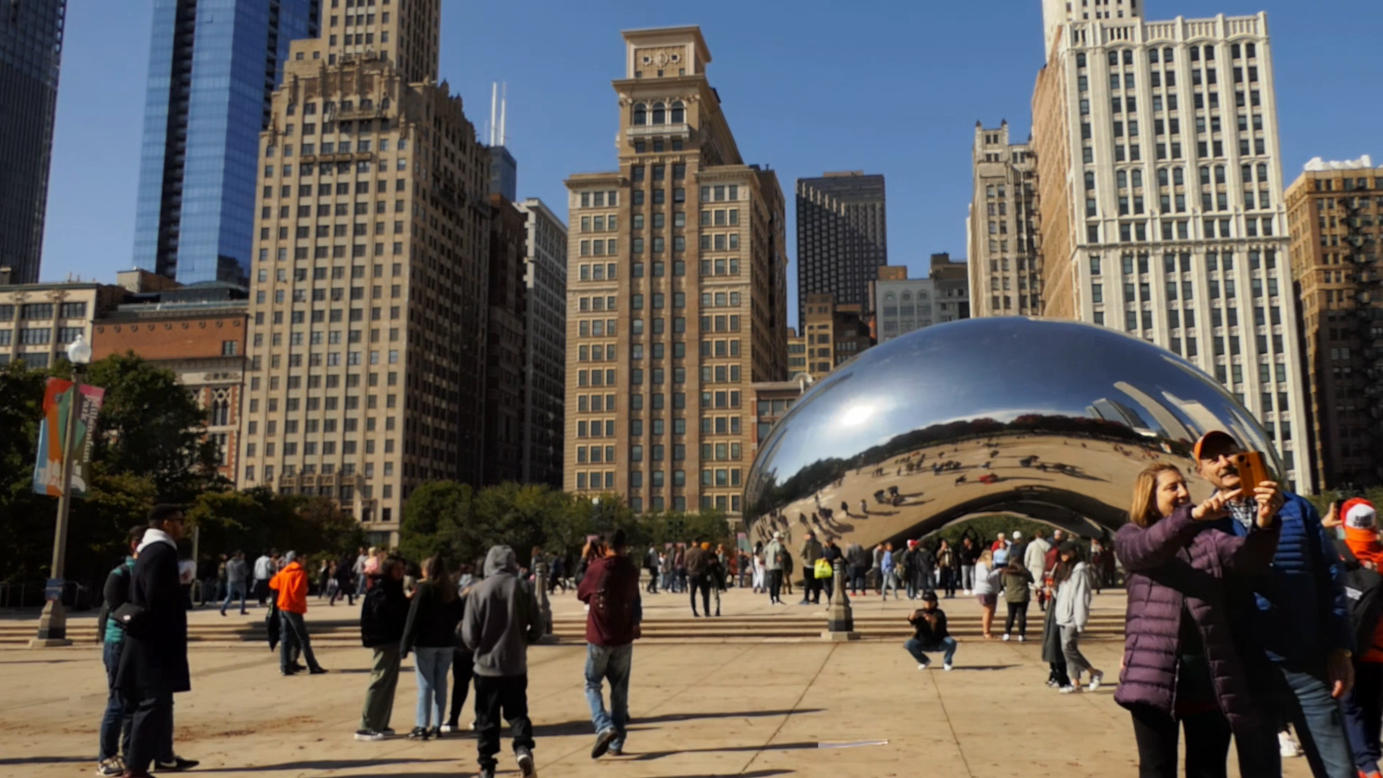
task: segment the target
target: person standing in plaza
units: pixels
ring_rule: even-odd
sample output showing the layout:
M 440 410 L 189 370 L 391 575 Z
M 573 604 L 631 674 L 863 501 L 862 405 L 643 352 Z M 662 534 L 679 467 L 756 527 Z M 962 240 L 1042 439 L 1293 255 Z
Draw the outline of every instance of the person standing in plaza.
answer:
M 1206 528 L 1226 514 L 1227 499 L 1217 493 L 1199 505 L 1192 504 L 1182 473 L 1172 464 L 1153 464 L 1140 473 L 1135 484 L 1129 523 L 1119 530 L 1116 548 L 1128 573 L 1125 652 L 1115 701 L 1132 714 L 1142 776 L 1176 778 L 1180 729 L 1186 732 L 1186 775 L 1223 775 L 1232 732 L 1237 743 L 1241 773 L 1246 776 L 1281 776 L 1281 761 L 1275 741 L 1275 720 L 1258 700 L 1231 626 L 1232 611 L 1239 605 L 1229 578 L 1248 578 L 1267 570 L 1280 535 L 1275 506 L 1265 495 L 1252 533 L 1239 538 Z
M 961 587 L 965 595 L 973 595 L 975 566 L 979 551 L 971 537 L 965 536 L 962 541 L 957 553 L 962 578 Z
M 489 550 L 484 565 L 485 577 L 472 588 L 462 623 L 462 635 L 465 645 L 474 655 L 478 758 L 481 778 L 494 778 L 500 746 L 500 716 L 510 724 L 516 760 L 524 778 L 535 777 L 533 726 L 528 714 L 527 691 L 528 680 L 527 648 L 543 636 L 542 618 L 532 591 L 519 579 L 517 557 L 510 546 L 496 545 Z
M 1356 603 L 1351 613 L 1358 653 L 1354 659 L 1355 684 L 1341 702 L 1356 768 L 1362 778 L 1379 778 L 1383 750 L 1380 746 L 1380 732 L 1383 728 L 1383 619 L 1379 618 L 1379 603 L 1383 603 L 1379 570 L 1383 565 L 1383 546 L 1380 542 L 1375 508 L 1367 499 L 1355 498 L 1333 508 L 1345 539 L 1336 541 L 1346 576 L 1346 590 Z
M 764 543 L 760 540 L 755 546 L 750 563 L 752 567 L 752 591 L 756 594 L 763 594 L 767 589 L 767 582 L 766 577 L 767 569 L 764 554 Z
M 945 593 L 946 598 L 954 598 L 957 588 L 957 580 L 959 576 L 959 567 L 955 551 L 946 540 L 942 539 L 936 553 L 938 573 L 941 587 Z
M 125 771 L 122 754 L 129 755 L 132 712 L 126 705 L 124 694 L 115 683 L 125 639 L 125 626 L 117 619 L 112 617 L 129 599 L 130 582 L 136 559 L 135 554 L 147 528 L 141 525 L 133 528 L 128 535 L 129 555 L 109 573 L 103 588 L 104 604 L 98 619 L 98 631 L 102 644 L 103 663 L 107 673 L 108 693 L 107 706 L 100 727 L 97 776 L 122 776 Z
M 382 565 L 378 582 L 363 597 L 360 623 L 362 645 L 373 650 L 371 674 L 362 710 L 360 727 L 355 734 L 355 741 L 380 741 L 393 732 L 390 727 L 401 662 L 401 643 L 411 605 L 403 590 L 404 565 L 402 559 L 391 556 Z
M 688 580 L 687 557 L 689 550 L 685 543 L 679 543 L 676 548 L 673 565 L 674 565 L 674 574 L 673 591 L 680 593 L 688 591 Z
M 817 590 L 825 590 L 829 604 L 833 600 L 834 588 L 834 576 L 837 561 L 843 561 L 844 557 L 843 553 L 833 538 L 828 538 L 822 547 L 822 560 L 827 563 L 831 576 L 825 579 L 816 579 Z
M 1016 622 L 1018 629 L 1018 642 L 1026 642 L 1027 611 L 1031 600 L 1031 585 L 1033 578 L 1021 561 L 1016 556 L 1011 558 L 1002 575 L 1004 583 L 1003 592 L 1007 610 L 1005 629 L 1001 640 L 1009 641 Z
M 869 570 L 869 556 L 863 546 L 856 542 L 852 541 L 845 547 L 845 557 L 848 562 L 850 591 L 851 596 L 858 596 L 867 591 L 866 575 Z
M 453 655 L 451 664 L 453 677 L 452 693 L 447 723 L 441 727 L 441 733 L 446 734 L 460 731 L 460 717 L 474 679 L 474 655 L 461 639 L 459 625 L 454 637 Z M 459 620 L 464 620 L 470 593 L 477 580 L 469 571 L 469 565 L 462 565 L 462 572 L 457 578 Z
M 1088 623 L 1092 601 L 1090 569 L 1081 558 L 1081 549 L 1075 542 L 1068 542 L 1060 548 L 1060 559 L 1054 577 L 1057 587 L 1056 604 L 1056 623 L 1060 630 L 1062 649 L 1071 683 L 1060 690 L 1064 693 L 1081 692 L 1081 675 L 1088 672 L 1090 692 L 1097 690 L 1105 677 L 1103 672 L 1093 667 L 1080 650 L 1079 637 Z
M 1033 595 L 1037 601 L 1040 609 L 1045 611 L 1044 586 L 1045 559 L 1050 546 L 1045 537 L 1045 533 L 1041 528 L 1035 531 L 1033 540 L 1027 544 L 1023 557 L 1023 563 L 1025 568 L 1031 575 L 1033 581 L 1031 587 Z
M 764 564 L 766 568 L 768 589 L 771 604 L 783 604 L 780 594 L 782 590 L 786 549 L 782 542 L 782 536 L 780 532 L 775 531 L 770 541 L 764 549 Z
M 708 576 L 708 560 L 709 552 L 703 550 L 699 541 L 694 540 L 687 549 L 683 558 L 688 586 L 691 607 L 694 617 L 700 617 L 697 608 L 697 595 L 699 590 L 702 596 L 703 608 L 708 617 L 710 614 L 710 582 Z
M 958 643 L 949 635 L 945 613 L 938 606 L 938 599 L 934 591 L 928 591 L 922 594 L 923 607 L 910 615 L 909 622 L 915 629 L 915 635 L 905 642 L 905 648 L 918 663 L 918 670 L 927 670 L 931 663 L 926 653 L 943 652 L 943 670 L 952 671 L 954 657 Z
M 997 606 L 997 583 L 1000 573 L 994 566 L 992 550 L 985 549 L 977 559 L 974 576 L 974 594 L 982 609 L 982 631 L 984 639 L 992 640 L 992 624 Z
M 1354 778 L 1357 774 L 1338 702 L 1353 687 L 1353 631 L 1343 587 L 1341 563 L 1313 505 L 1269 480 L 1256 485 L 1242 483 L 1234 459 L 1242 450 L 1237 441 L 1226 432 L 1215 430 L 1202 435 L 1193 448 L 1199 474 L 1225 499 L 1230 516 L 1215 523 L 1215 529 L 1238 536 L 1249 535 L 1259 510 L 1255 497 L 1269 491 L 1279 506 L 1280 538 L 1272 564 L 1264 574 L 1244 583 L 1251 588 L 1257 607 L 1237 617 L 1236 630 L 1270 662 L 1254 684 L 1272 684 L 1281 689 L 1280 702 L 1296 731 L 1314 773 L 1320 778 Z M 1265 666 L 1257 662 L 1250 664 L 1250 675 Z
M 458 593 L 450 580 L 440 557 L 435 555 L 422 562 L 422 578 L 413 594 L 400 648 L 402 659 L 415 652 L 415 671 L 418 693 L 414 728 L 408 738 L 425 740 L 440 736 L 440 729 L 447 711 L 447 679 L 456 643 L 456 631 L 462 615 Z
M 585 672 L 585 693 L 597 736 L 590 756 L 596 760 L 607 753 L 614 756 L 622 755 L 627 733 L 629 683 L 632 665 L 632 644 L 639 636 L 639 625 L 642 614 L 637 569 L 623 553 L 627 541 L 625 531 L 618 528 L 606 536 L 601 556 L 593 562 L 577 593 L 578 599 L 589 606 L 585 636 L 588 644 Z M 610 687 L 610 708 L 607 712 L 603 695 L 603 683 L 608 680 Z
M 247 615 L 246 601 L 247 597 L 247 584 L 250 572 L 243 551 L 236 551 L 226 563 L 226 578 L 227 588 L 220 612 L 222 616 L 226 615 L 227 609 L 238 593 L 240 600 L 240 615 Z
M 648 570 L 650 577 L 647 589 L 647 593 L 654 594 L 659 593 L 657 587 L 660 567 L 659 556 L 656 547 L 650 546 L 644 560 L 644 566 Z
M 151 764 L 162 770 L 182 771 L 197 763 L 175 757 L 171 764 L 157 758 L 160 752 L 171 749 L 173 722 L 173 695 L 191 690 L 188 662 L 187 605 L 180 583 L 177 543 L 183 535 L 184 517 L 181 507 L 161 504 L 151 510 L 130 577 L 127 604 L 132 613 L 126 627 L 115 683 L 132 713 L 130 740 L 125 759 L 126 778 L 148 778 Z
M 256 560 L 254 566 L 254 594 L 261 607 L 265 606 L 269 593 L 269 581 L 277 570 L 276 561 L 279 555 L 275 549 L 260 555 Z
M 823 549 L 822 545 L 816 538 L 814 532 L 808 531 L 805 536 L 803 545 L 800 551 L 799 556 L 804 577 L 803 588 L 803 599 L 799 605 L 819 604 L 821 584 L 815 577 L 815 563 L 822 557 Z
M 292 656 L 295 651 L 300 651 L 307 664 L 310 674 L 319 675 L 328 672 L 318 664 L 311 646 L 310 638 L 304 619 L 307 609 L 308 575 L 294 551 L 289 551 L 284 557 L 286 564 L 269 582 L 269 587 L 278 592 L 277 605 L 281 623 L 280 666 L 282 675 L 289 676 L 296 673 Z
M 898 555 L 893 549 L 893 543 L 885 543 L 883 553 L 880 558 L 881 562 L 881 575 L 883 582 L 881 593 L 881 600 L 886 602 L 889 591 L 893 592 L 895 600 L 900 599 L 898 588 L 899 578 L 896 560 Z
M 872 551 L 872 565 L 870 573 L 871 580 L 867 584 L 873 587 L 877 594 L 882 594 L 884 584 L 882 574 L 882 560 L 884 553 L 884 543 L 878 543 Z

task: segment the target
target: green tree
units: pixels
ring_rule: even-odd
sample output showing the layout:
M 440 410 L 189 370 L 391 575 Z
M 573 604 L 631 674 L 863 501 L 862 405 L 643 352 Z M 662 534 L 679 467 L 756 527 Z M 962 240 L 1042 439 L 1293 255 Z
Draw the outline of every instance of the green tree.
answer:
M 451 481 L 433 481 L 422 484 L 411 493 L 403 509 L 400 527 L 400 552 L 405 558 L 416 562 L 437 553 L 444 553 L 453 564 L 474 559 L 486 552 L 481 548 L 489 535 L 486 529 L 478 526 L 474 507 L 475 493 L 469 485 Z

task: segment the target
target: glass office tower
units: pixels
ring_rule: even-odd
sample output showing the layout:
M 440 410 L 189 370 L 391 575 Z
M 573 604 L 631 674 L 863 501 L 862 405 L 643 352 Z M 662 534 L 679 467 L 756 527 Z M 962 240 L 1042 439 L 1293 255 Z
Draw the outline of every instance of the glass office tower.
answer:
M 259 134 L 269 122 L 271 96 L 277 85 L 292 40 L 318 35 L 321 0 L 155 0 L 136 220 L 133 266 L 171 277 L 184 284 L 212 281 L 244 283 L 250 263 L 254 233 Z
M 0 267 L 11 268 L 11 283 L 38 282 L 66 0 L 8 0 L 0 3 Z

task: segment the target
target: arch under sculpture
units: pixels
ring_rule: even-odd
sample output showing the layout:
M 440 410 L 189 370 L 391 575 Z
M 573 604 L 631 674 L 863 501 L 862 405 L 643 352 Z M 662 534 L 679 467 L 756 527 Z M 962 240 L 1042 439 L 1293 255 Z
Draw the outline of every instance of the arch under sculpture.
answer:
M 1135 474 L 1152 461 L 1170 461 L 1192 475 L 1191 445 L 1208 429 L 1228 430 L 1248 449 L 1263 451 L 1280 473 L 1276 451 L 1258 422 L 1217 382 L 1184 359 L 1150 343 L 1101 327 L 1073 322 L 1019 318 L 983 318 L 927 327 L 870 349 L 817 382 L 776 425 L 761 446 L 746 483 L 745 516 L 751 544 L 781 530 L 796 548 L 809 527 L 820 536 L 866 545 L 922 537 L 964 518 L 995 513 L 1017 514 L 1091 536 L 1115 529 L 1124 522 Z M 1208 496 L 1208 484 L 1189 476 L 1194 498 Z

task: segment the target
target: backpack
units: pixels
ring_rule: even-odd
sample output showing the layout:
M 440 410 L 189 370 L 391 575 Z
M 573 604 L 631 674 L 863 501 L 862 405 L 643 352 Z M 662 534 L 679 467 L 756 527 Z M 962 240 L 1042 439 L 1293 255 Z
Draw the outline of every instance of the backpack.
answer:
M 1374 634 L 1380 617 L 1383 613 L 1383 574 L 1363 566 L 1344 542 L 1336 540 L 1337 550 L 1343 563 L 1343 587 L 1348 602 L 1349 614 L 1359 656 L 1365 653 L 1374 645 Z
M 96 642 L 103 644 L 110 615 L 128 600 L 131 577 L 131 573 L 126 564 L 122 563 L 119 567 L 112 570 L 108 575 L 106 588 L 110 587 L 113 582 L 116 587 L 118 602 L 113 603 L 104 599 L 98 614 L 98 622 L 96 636 Z

